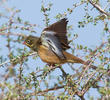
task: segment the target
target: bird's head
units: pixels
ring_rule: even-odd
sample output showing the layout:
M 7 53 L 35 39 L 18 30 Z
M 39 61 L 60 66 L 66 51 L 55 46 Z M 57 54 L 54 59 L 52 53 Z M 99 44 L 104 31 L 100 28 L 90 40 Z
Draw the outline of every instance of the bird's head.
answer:
M 27 37 L 26 38 L 23 44 L 24 44 L 30 48 L 33 49 L 35 49 L 38 43 L 39 39 L 39 38 L 31 35 Z

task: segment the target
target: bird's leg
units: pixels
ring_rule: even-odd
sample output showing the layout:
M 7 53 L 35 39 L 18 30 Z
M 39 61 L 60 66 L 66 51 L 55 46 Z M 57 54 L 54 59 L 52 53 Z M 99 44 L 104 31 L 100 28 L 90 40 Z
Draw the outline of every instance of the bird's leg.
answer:
M 61 70 L 64 77 L 67 77 L 68 73 L 67 75 L 66 73 L 61 66 L 61 65 L 50 64 L 46 64 L 50 67 L 50 70 L 54 70 L 55 68 L 59 68 Z M 49 72 L 50 72 L 50 71 L 49 70 Z
M 66 74 L 66 73 L 62 67 L 61 66 L 61 65 L 50 64 L 50 68 L 55 69 L 55 68 L 59 68 L 62 72 L 63 76 L 65 76 L 65 77 L 69 74 Z
M 54 68 L 55 66 L 55 64 L 50 64 L 50 68 Z
M 47 67 L 48 65 L 51 69 L 56 66 L 54 65 L 56 64 L 49 64 L 48 62 Z
M 45 77 L 46 76 L 54 69 L 53 64 L 51 64 L 47 63 L 46 66 L 49 66 L 48 71 L 45 72 L 44 70 Z
M 55 64 L 51 64 L 50 67 L 51 68 L 53 69 L 61 67 L 61 65 Z

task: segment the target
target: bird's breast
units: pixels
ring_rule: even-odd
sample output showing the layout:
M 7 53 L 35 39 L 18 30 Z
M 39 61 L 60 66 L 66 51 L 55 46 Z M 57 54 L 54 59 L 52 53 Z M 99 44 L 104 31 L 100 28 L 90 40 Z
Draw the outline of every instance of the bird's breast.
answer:
M 61 64 L 65 63 L 66 60 L 63 60 L 58 57 L 58 55 L 57 57 L 55 53 L 48 49 L 49 48 L 42 45 L 40 47 L 39 45 L 38 54 L 42 60 L 43 61 L 50 64 Z

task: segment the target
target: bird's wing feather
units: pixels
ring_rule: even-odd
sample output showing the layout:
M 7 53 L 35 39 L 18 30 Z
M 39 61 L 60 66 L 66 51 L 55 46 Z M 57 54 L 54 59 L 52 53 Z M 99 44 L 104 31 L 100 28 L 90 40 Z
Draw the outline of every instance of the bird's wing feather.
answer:
M 62 59 L 65 59 L 65 57 L 62 52 L 62 49 L 61 44 L 59 40 L 56 36 L 52 35 L 55 34 L 51 31 L 43 31 L 43 34 L 41 36 L 41 40 L 43 45 L 44 45 L 54 52 L 56 55 Z
M 56 38 L 60 41 L 62 49 L 65 50 L 71 47 L 68 46 L 69 43 L 66 35 L 67 35 L 67 28 L 66 30 L 67 24 L 68 22 L 66 18 L 64 18 L 59 21 L 51 25 L 43 30 L 44 31 L 52 31 L 52 33 L 51 34 L 55 36 L 56 36 Z

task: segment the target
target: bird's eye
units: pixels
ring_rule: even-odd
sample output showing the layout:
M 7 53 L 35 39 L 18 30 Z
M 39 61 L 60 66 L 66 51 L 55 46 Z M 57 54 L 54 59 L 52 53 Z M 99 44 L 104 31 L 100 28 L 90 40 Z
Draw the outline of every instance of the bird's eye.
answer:
M 27 43 L 30 43 L 30 40 L 28 40 Z

